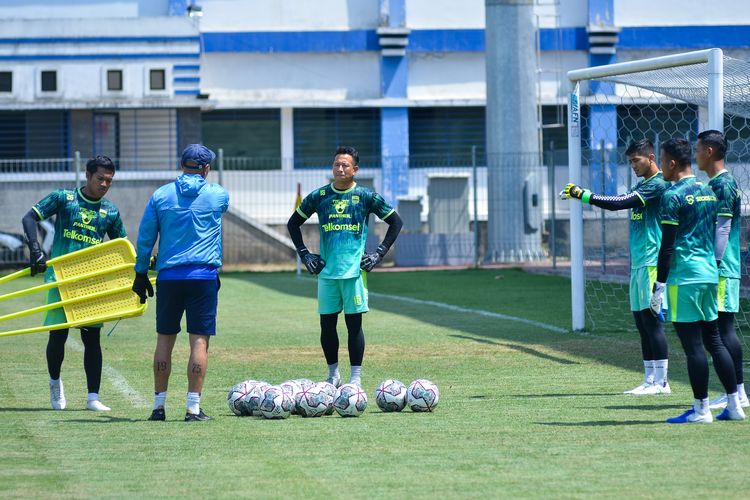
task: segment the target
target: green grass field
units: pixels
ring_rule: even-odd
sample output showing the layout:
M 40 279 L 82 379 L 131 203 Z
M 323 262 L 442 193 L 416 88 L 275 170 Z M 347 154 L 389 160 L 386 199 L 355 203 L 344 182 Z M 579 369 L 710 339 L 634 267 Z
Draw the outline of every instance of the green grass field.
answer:
M 183 423 L 186 384 L 187 336 L 178 338 L 165 422 L 148 422 L 152 397 L 151 359 L 155 342 L 153 307 L 142 317 L 121 322 L 112 336 L 102 338 L 105 365 L 101 395 L 113 412 L 103 415 L 84 410 L 86 390 L 79 335 L 70 334 L 63 374 L 69 408 L 61 412 L 50 411 L 45 358 L 46 333 L 0 339 L 0 442 L 2 446 L 0 497 L 272 497 L 340 498 L 383 497 L 676 497 L 741 496 L 750 466 L 748 422 L 715 422 L 711 425 L 671 426 L 663 421 L 684 411 L 692 401 L 681 349 L 669 326 L 672 396 L 637 398 L 620 394 L 642 381 L 639 345 L 636 332 L 588 335 L 569 333 L 569 282 L 563 278 L 528 274 L 516 269 L 374 273 L 369 278 L 371 312 L 365 318 L 367 349 L 362 380 L 371 402 L 363 417 L 346 420 L 337 416 L 276 421 L 232 416 L 225 402 L 231 385 L 249 377 L 279 382 L 293 377 L 325 378 L 326 370 L 319 344 L 314 280 L 285 273 L 222 275 L 218 336 L 212 342 L 202 406 L 216 420 L 204 423 Z M 441 400 L 434 414 L 381 413 L 374 404 L 373 389 L 385 378 L 433 380 L 441 389 Z M 342 318 L 340 324 L 342 375 L 349 375 Z M 712 372 L 712 395 L 720 389 Z M 4 313 L 13 305 L 0 303 Z

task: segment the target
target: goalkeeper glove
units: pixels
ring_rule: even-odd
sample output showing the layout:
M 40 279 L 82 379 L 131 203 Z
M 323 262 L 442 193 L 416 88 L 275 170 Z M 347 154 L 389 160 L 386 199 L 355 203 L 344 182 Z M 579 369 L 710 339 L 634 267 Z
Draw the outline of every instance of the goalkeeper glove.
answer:
M 322 259 L 320 255 L 311 253 L 310 254 L 309 250 L 303 247 L 298 253 L 302 262 L 310 274 L 315 275 L 320 274 L 327 263 Z
M 47 268 L 45 256 L 38 241 L 28 241 L 30 260 L 30 272 L 31 276 L 35 276 L 36 274 L 44 272 Z
M 653 284 L 652 294 L 650 302 L 650 309 L 651 313 L 661 321 L 664 321 L 664 316 L 662 308 L 663 300 L 663 295 L 666 285 L 658 281 Z
M 583 188 L 573 183 L 568 183 L 563 190 L 559 193 L 560 199 L 565 200 L 572 198 L 578 199 L 583 201 L 587 204 L 591 195 L 591 191 Z
M 148 277 L 148 273 L 136 273 L 132 288 L 132 291 L 136 293 L 140 299 L 140 303 L 143 304 L 146 302 L 148 293 L 148 297 L 153 297 L 154 293 L 152 285 Z
M 362 257 L 360 265 L 361 269 L 369 273 L 375 266 L 381 262 L 388 250 L 386 247 L 381 244 L 377 248 L 375 252 L 371 253 L 365 253 Z

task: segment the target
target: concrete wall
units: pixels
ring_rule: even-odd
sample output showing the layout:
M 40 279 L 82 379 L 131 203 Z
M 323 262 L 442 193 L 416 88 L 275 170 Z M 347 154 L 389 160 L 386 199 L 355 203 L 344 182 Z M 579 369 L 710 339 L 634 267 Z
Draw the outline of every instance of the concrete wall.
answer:
M 148 16 L 167 16 L 169 0 L 69 0 L 61 1 L 39 0 L 3 0 L 0 4 L 5 18 L 22 18 L 29 19 L 52 18 L 114 18 Z
M 693 25 L 747 25 L 750 21 L 747 0 L 713 0 L 709 3 L 705 0 L 614 0 L 614 18 L 616 26 L 670 26 Z

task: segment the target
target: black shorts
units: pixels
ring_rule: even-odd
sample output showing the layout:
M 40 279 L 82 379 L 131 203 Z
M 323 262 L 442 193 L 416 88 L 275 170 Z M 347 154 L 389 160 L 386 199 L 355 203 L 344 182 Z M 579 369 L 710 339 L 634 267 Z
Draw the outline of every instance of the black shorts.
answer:
M 209 335 L 216 335 L 216 319 L 219 283 L 217 279 L 210 280 L 157 280 L 156 287 L 156 327 L 157 333 L 167 335 L 175 335 L 181 331 L 180 323 L 184 312 L 186 313 L 187 331 L 192 334 Z

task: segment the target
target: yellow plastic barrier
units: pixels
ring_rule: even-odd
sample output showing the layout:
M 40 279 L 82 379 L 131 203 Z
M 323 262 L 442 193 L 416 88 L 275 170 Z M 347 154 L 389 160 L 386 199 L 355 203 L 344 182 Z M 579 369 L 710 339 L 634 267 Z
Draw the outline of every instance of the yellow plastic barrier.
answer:
M 60 294 L 61 301 L 0 316 L 0 321 L 10 320 L 62 307 L 67 321 L 62 323 L 15 330 L 0 333 L 0 337 L 60 329 L 78 327 L 143 315 L 148 304 L 140 304 L 140 299 L 131 289 L 134 278 L 135 252 L 131 243 L 126 238 L 118 238 L 107 242 L 51 259 L 46 263 L 54 269 L 56 281 L 1 295 L 0 300 L 5 300 L 57 288 Z M 1 284 L 30 274 L 30 267 L 0 278 Z M 156 278 L 151 278 L 152 284 Z

